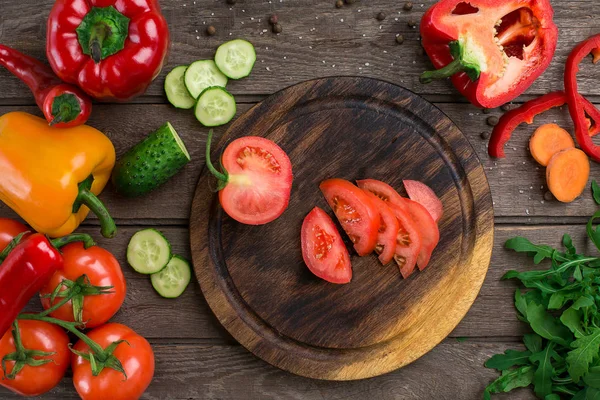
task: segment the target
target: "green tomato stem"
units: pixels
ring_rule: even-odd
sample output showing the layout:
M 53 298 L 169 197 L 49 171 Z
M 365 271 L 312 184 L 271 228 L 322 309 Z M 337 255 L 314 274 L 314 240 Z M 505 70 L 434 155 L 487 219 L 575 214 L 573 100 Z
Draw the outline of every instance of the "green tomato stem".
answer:
M 210 153 L 213 134 L 213 130 L 211 129 L 208 134 L 206 148 L 206 165 L 209 171 L 220 181 L 224 183 L 228 183 L 228 175 L 221 172 L 216 169 L 213 165 L 211 161 L 211 155 Z

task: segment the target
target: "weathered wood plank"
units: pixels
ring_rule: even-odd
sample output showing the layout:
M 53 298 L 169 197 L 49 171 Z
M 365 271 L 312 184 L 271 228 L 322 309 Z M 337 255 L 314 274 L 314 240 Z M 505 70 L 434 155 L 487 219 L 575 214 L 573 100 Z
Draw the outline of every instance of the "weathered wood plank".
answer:
M 192 197 L 199 174 L 204 164 L 205 141 L 208 130 L 198 123 L 191 112 L 182 111 L 166 105 L 96 105 L 90 124 L 105 132 L 113 140 L 118 154 L 122 153 L 146 135 L 167 121 L 171 121 L 186 143 L 193 161 L 178 175 L 152 194 L 141 198 L 127 199 L 116 194 L 110 185 L 101 197 L 115 218 L 122 220 L 145 220 L 144 224 L 159 219 L 167 219 L 182 224 L 187 224 Z M 534 217 L 587 217 L 593 214 L 597 208 L 588 190 L 577 200 L 567 206 L 556 201 L 544 201 L 544 194 L 547 190 L 545 183 L 545 170 L 534 161 L 528 150 L 529 137 L 538 124 L 555 122 L 570 130 L 572 125 L 566 108 L 551 111 L 539 117 L 534 126 L 524 125 L 517 130 L 507 145 L 507 158 L 499 160 L 491 159 L 487 154 L 487 141 L 481 138 L 481 132 L 492 130 L 485 122 L 488 116 L 470 105 L 440 102 L 439 107 L 462 129 L 484 164 L 491 187 L 496 217 L 522 218 L 523 223 Z M 10 111 L 22 110 L 40 115 L 36 107 L 0 106 L 0 115 Z M 600 176 L 600 164 L 592 163 L 591 178 Z M 5 206 L 0 204 L 0 216 L 11 216 L 15 215 Z M 238 115 L 249 109 L 252 104 L 238 104 Z M 216 137 L 220 137 L 227 127 L 222 127 L 215 130 Z M 501 115 L 501 111 L 495 110 L 492 115 Z
M 110 240 L 100 238 L 95 228 L 86 227 L 80 231 L 93 234 L 99 244 L 113 252 L 120 262 L 128 283 L 128 293 L 123 307 L 113 320 L 127 324 L 148 338 L 157 339 L 212 339 L 227 343 L 235 343 L 215 318 L 208 306 L 195 279 L 183 295 L 175 300 L 162 298 L 153 290 L 148 277 L 135 273 L 126 263 L 125 253 L 128 240 L 137 229 L 133 227 L 121 228 L 118 239 Z M 500 226 L 496 228 L 493 258 L 481 292 L 468 314 L 452 333 L 450 337 L 517 337 L 527 332 L 526 326 L 517 320 L 513 305 L 513 294 L 518 285 L 513 281 L 500 281 L 501 277 L 510 269 L 534 269 L 531 260 L 524 256 L 503 249 L 503 244 L 507 239 L 518 235 L 528 237 L 534 242 L 559 246 L 562 234 L 566 232 L 570 234 L 581 252 L 595 254 L 594 246 L 585 240 L 585 227 L 577 225 L 565 226 L 514 227 L 510 226 Z M 161 229 L 172 243 L 174 253 L 190 258 L 187 229 L 176 227 L 163 227 Z M 30 302 L 28 310 L 40 310 L 39 301 L 35 299 Z
M 402 85 L 420 94 L 458 94 L 447 81 L 424 86 L 418 82 L 419 73 L 432 67 L 427 59 L 420 51 L 419 31 L 408 26 L 408 20 L 419 21 L 423 13 L 435 0 L 416 2 L 413 12 L 402 11 L 403 2 L 391 2 L 387 0 L 372 0 L 339 9 L 334 8 L 334 0 L 312 0 L 276 1 L 265 0 L 241 1 L 233 7 L 222 1 L 195 0 L 172 1 L 162 0 L 161 4 L 170 26 L 172 43 L 169 61 L 164 71 L 148 91 L 145 97 L 152 97 L 158 102 L 165 102 L 162 89 L 164 77 L 172 67 L 199 59 L 212 58 L 218 44 L 235 37 L 245 38 L 256 44 L 258 60 L 251 78 L 230 83 L 229 89 L 235 94 L 267 94 L 301 81 L 318 77 L 341 75 L 361 75 L 380 78 Z M 597 32 L 595 18 L 600 12 L 600 7 L 595 0 L 580 0 L 565 2 L 554 1 L 557 23 L 561 29 L 558 48 L 554 61 L 549 69 L 532 87 L 527 93 L 542 94 L 562 87 L 562 77 L 566 56 L 576 43 Z M 46 19 L 53 2 L 0 0 L 0 41 L 39 58 L 44 58 Z M 0 70 L 1 93 L 0 99 L 18 101 L 24 98 L 33 100 L 24 86 L 4 70 Z M 591 68 L 582 74 L 582 92 L 589 95 L 600 95 L 600 86 L 596 85 Z M 275 11 L 283 26 L 283 33 L 274 36 L 270 31 L 267 19 Z M 208 38 L 204 32 L 209 24 L 217 27 L 217 35 Z M 406 39 L 402 46 L 395 44 L 395 34 L 402 34 Z M 383 21 L 377 21 L 374 17 L 381 10 L 389 16 Z
M 481 399 L 484 387 L 499 375 L 495 371 L 484 368 L 483 364 L 487 358 L 508 348 L 519 348 L 518 343 L 484 343 L 460 342 L 450 339 L 441 344 L 431 352 L 405 368 L 379 377 L 361 381 L 339 382 L 322 381 L 299 377 L 277 369 L 256 358 L 240 346 L 226 346 L 207 344 L 153 344 L 156 358 L 155 378 L 142 399 L 243 399 L 247 400 L 288 399 L 319 400 L 330 399 L 360 400 L 364 399 L 393 400 L 403 399 L 418 400 L 443 399 L 466 400 Z M 70 378 L 66 378 L 44 398 L 66 399 L 78 399 Z M 523 389 L 506 395 L 494 397 L 499 400 L 525 400 L 536 399 L 531 390 Z M 5 400 L 21 399 L 4 388 L 0 388 L 0 397 Z

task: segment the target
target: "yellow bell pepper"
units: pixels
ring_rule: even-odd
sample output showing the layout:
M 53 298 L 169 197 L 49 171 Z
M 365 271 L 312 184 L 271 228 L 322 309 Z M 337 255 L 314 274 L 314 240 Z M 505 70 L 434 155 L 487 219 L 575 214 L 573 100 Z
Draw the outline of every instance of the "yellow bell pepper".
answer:
M 104 206 L 96 196 L 103 190 L 109 179 L 116 158 L 113 144 L 103 133 L 91 127 L 84 125 L 72 128 L 60 129 L 49 127 L 45 120 L 23 112 L 11 112 L 0 117 L 0 199 L 17 213 L 37 231 L 55 237 L 67 235 L 74 231 L 85 218 L 91 209 L 99 217 L 104 237 L 112 237 L 117 233 L 115 224 Z

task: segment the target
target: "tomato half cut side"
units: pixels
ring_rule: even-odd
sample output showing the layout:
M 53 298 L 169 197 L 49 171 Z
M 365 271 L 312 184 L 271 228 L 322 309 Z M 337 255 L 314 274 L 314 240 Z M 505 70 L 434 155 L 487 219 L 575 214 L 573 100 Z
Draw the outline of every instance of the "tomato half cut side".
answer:
M 377 208 L 380 215 L 380 226 L 378 232 L 377 243 L 375 251 L 379 256 L 380 262 L 385 266 L 393 260 L 396 250 L 396 243 L 400 224 L 396 216 L 386 203 L 371 193 L 369 192 L 364 192 L 369 195 Z
M 437 224 L 443 215 L 443 205 L 441 201 L 430 187 L 420 181 L 410 180 L 404 180 L 403 183 L 408 195 L 410 199 L 424 206 Z
M 279 146 L 272 141 L 261 137 L 250 136 L 237 139 L 230 143 L 225 150 L 222 157 L 222 164 L 228 175 L 226 185 L 219 193 L 220 203 L 227 214 L 238 222 L 253 225 L 260 225 L 268 223 L 279 217 L 288 206 L 292 187 L 292 167 L 289 157 Z
M 330 205 L 342 227 L 351 240 L 358 255 L 363 256 L 367 255 L 374 251 L 377 244 L 378 231 L 380 226 L 380 216 L 376 206 L 371 199 L 366 193 L 350 182 L 342 179 L 329 179 L 321 183 L 320 188 L 329 205 Z
M 388 206 L 394 213 L 399 223 L 399 228 L 396 237 L 396 242 L 394 258 L 400 270 L 401 274 L 406 280 L 414 271 L 418 261 L 418 257 L 421 251 L 422 243 L 421 237 L 418 228 L 408 213 L 395 204 L 389 203 Z
M 352 272 L 350 258 L 349 254 L 337 229 L 331 218 L 320 207 L 315 207 L 305 218 L 302 227 L 301 235 L 302 253 L 304 261 L 311 272 L 318 277 L 324 280 L 332 283 L 341 284 L 349 283 L 352 278 Z
M 409 199 L 405 199 L 406 204 L 410 215 L 416 226 L 418 227 L 422 243 L 420 252 L 417 260 L 417 264 L 420 270 L 424 270 L 429 263 L 432 254 L 440 239 L 439 228 L 425 207 L 418 203 Z

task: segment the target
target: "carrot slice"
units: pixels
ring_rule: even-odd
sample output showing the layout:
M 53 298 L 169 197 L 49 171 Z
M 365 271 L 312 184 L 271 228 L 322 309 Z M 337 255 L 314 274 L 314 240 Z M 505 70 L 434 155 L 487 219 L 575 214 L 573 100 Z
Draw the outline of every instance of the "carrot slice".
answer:
M 567 149 L 574 148 L 575 144 L 571 136 L 566 130 L 555 124 L 546 124 L 539 127 L 531 137 L 529 147 L 533 157 L 541 166 L 547 166 L 553 156 L 560 151 Z
M 587 155 L 582 151 L 575 148 L 561 150 L 551 158 L 546 171 L 546 176 L 548 188 L 556 198 L 558 200 L 565 203 L 571 202 L 581 195 L 587 184 L 590 171 L 590 165 Z

